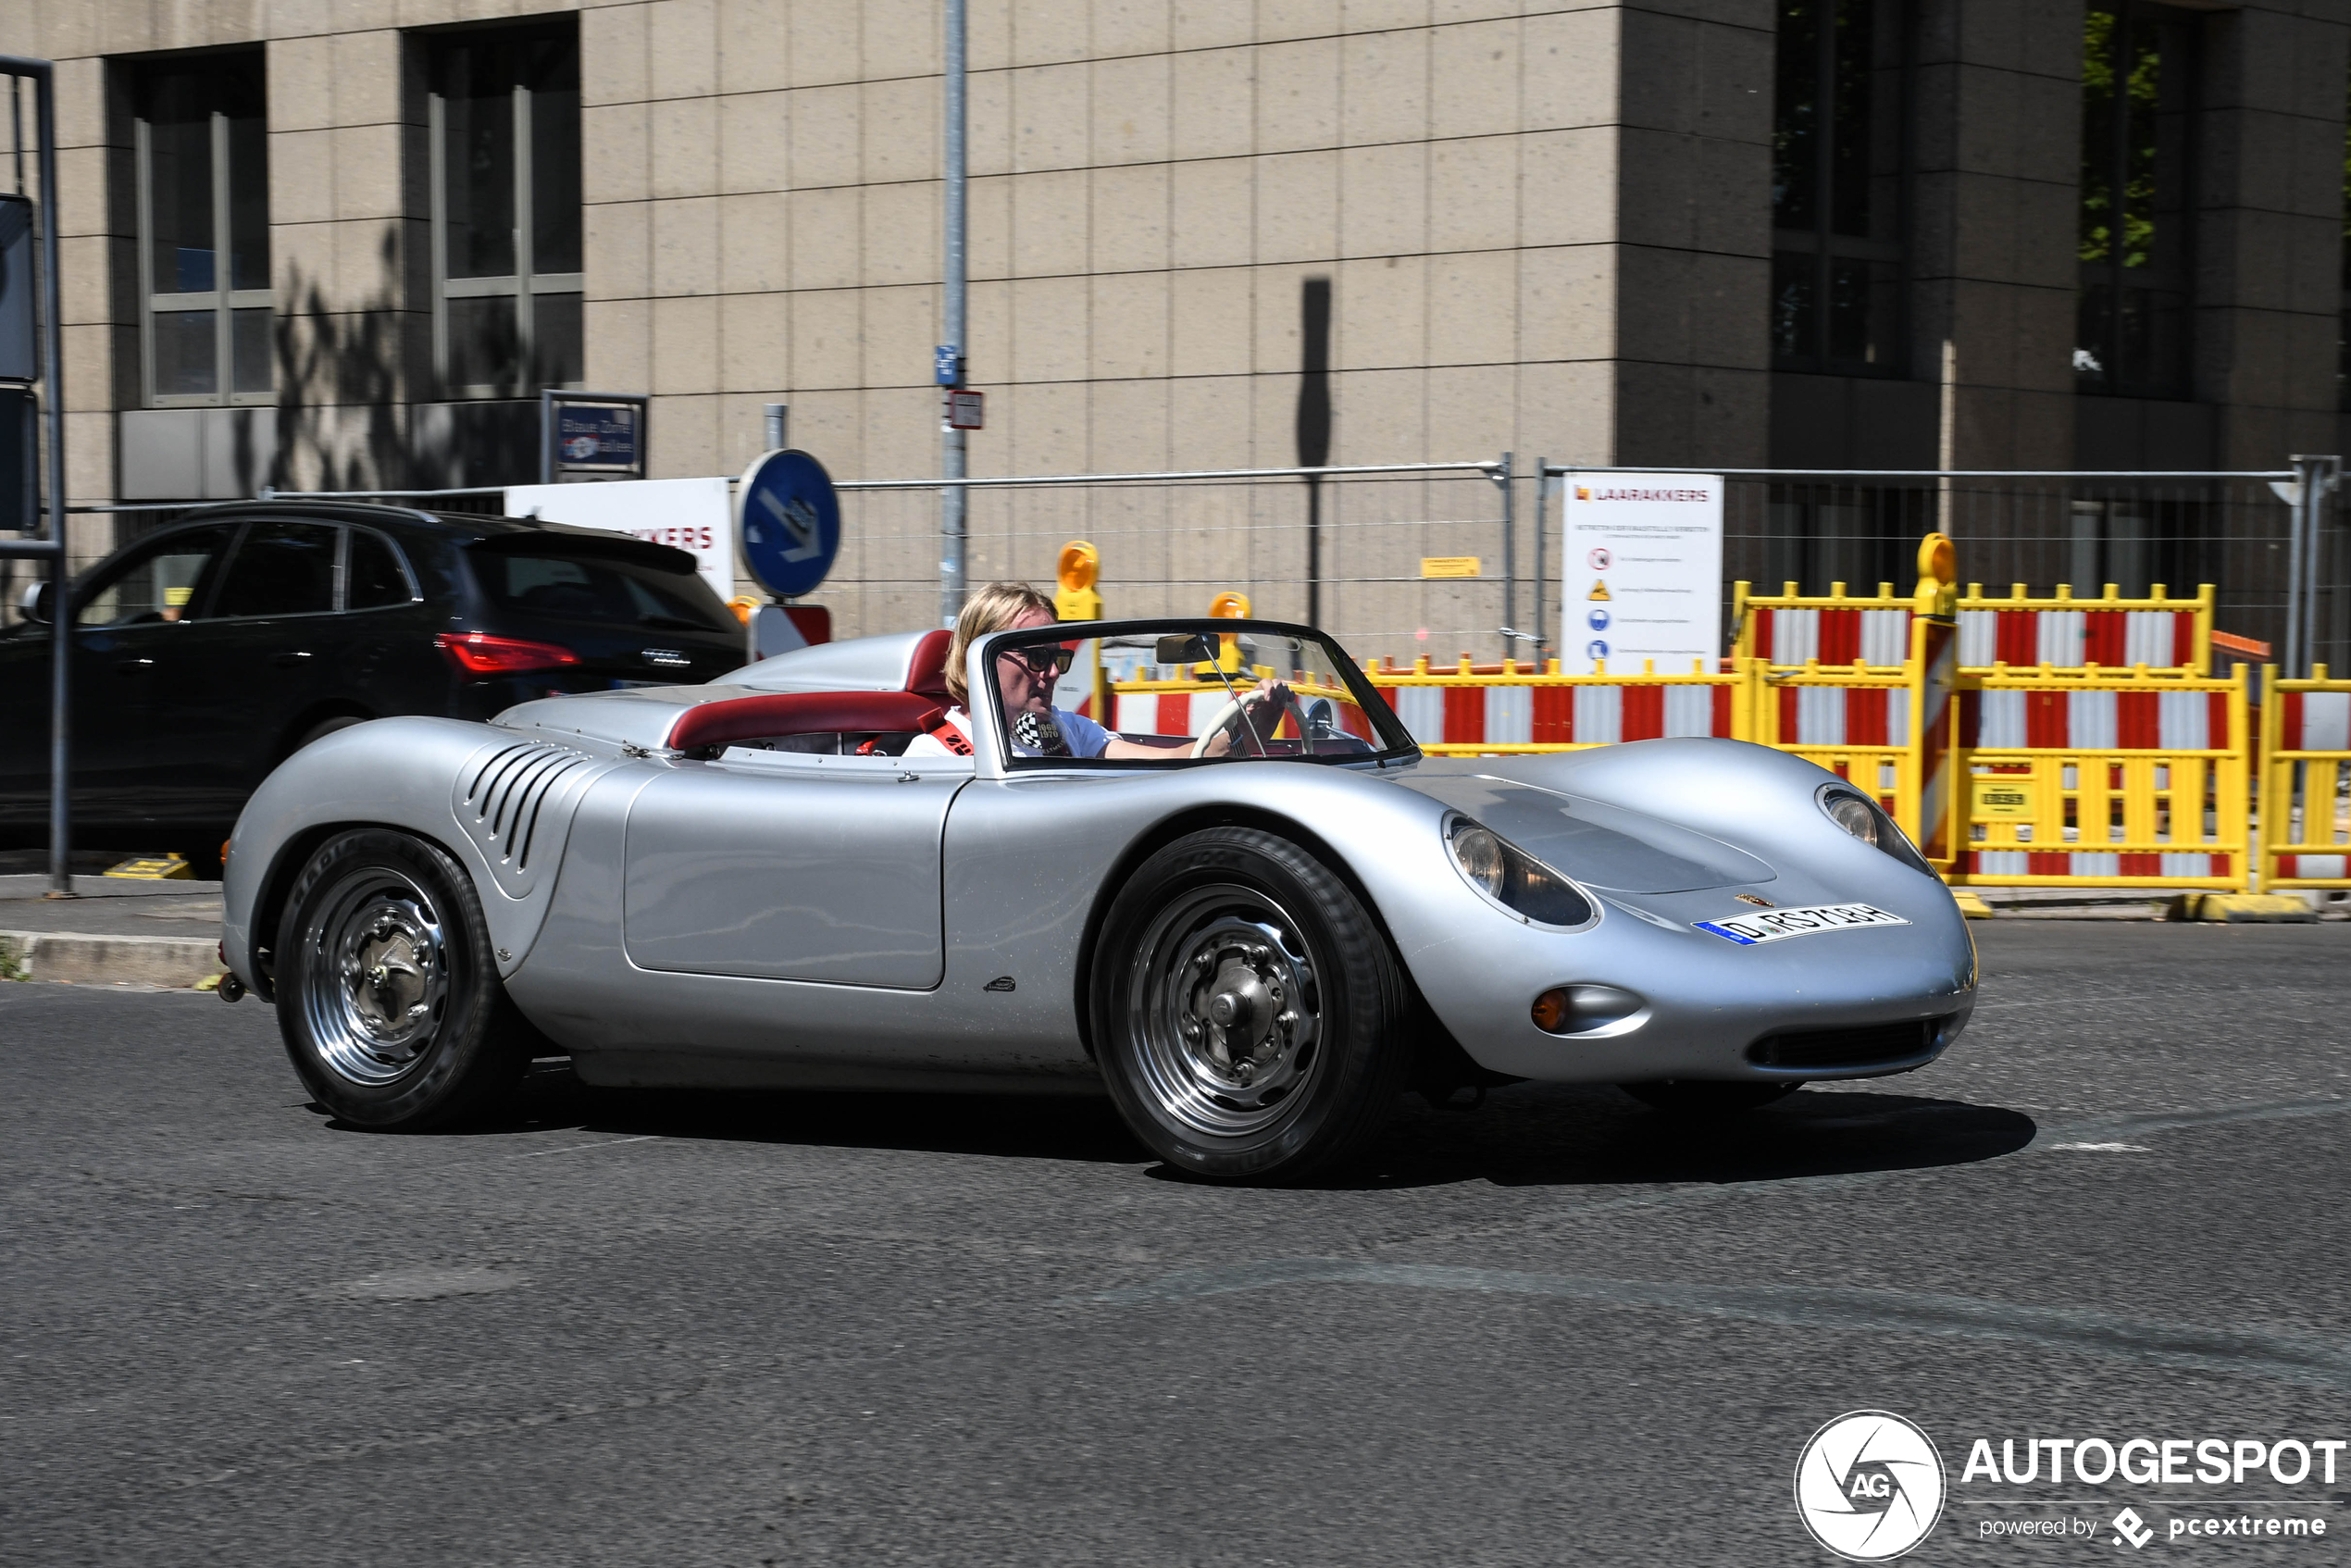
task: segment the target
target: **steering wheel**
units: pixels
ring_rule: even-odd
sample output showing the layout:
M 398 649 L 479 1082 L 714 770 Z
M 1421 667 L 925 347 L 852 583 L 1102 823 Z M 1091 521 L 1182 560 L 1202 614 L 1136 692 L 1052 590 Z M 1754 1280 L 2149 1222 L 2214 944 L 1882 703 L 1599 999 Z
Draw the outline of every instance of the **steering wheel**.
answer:
M 1191 748 L 1189 755 L 1196 759 L 1207 756 L 1207 748 L 1219 733 L 1231 729 L 1237 746 L 1243 723 L 1243 709 L 1269 699 L 1268 694 L 1254 688 L 1223 705 Z M 1253 738 L 1259 742 L 1259 755 L 1268 755 L 1263 742 L 1272 737 L 1256 735 L 1254 724 L 1248 726 Z M 1275 698 L 1275 706 L 1280 706 L 1280 699 Z M 1278 714 L 1274 723 L 1278 726 Z

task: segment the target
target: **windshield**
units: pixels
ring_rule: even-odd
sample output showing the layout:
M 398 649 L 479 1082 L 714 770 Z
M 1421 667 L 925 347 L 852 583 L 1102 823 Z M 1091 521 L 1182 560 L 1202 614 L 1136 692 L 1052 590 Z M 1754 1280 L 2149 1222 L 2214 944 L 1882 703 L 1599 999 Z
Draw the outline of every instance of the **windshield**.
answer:
M 1098 636 L 1072 638 L 1078 624 L 1035 628 L 991 641 L 986 671 L 1014 767 L 1090 762 L 1125 765 L 1271 759 L 1346 762 L 1413 755 L 1416 749 L 1387 704 L 1338 647 L 1316 633 L 1254 623 L 1187 620 L 1103 625 Z

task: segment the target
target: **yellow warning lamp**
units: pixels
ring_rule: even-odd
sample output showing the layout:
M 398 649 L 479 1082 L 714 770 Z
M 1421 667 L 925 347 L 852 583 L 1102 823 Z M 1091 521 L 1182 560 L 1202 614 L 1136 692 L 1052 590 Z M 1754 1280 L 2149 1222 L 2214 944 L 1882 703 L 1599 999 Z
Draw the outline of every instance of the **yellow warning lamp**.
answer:
M 1093 589 L 1099 574 L 1099 553 L 1089 541 L 1075 541 L 1064 545 L 1059 554 L 1057 567 L 1059 588 L 1054 596 L 1056 616 L 1063 621 L 1101 619 L 1102 597 Z
M 739 596 L 727 601 L 727 607 L 733 613 L 740 623 L 748 627 L 759 605 L 759 602 L 751 596 Z
M 1250 603 L 1247 596 L 1235 591 L 1225 591 L 1217 594 L 1212 602 L 1209 614 L 1212 618 L 1227 619 L 1245 619 L 1250 617 L 1251 609 Z M 1220 668 L 1227 672 L 1239 670 L 1240 653 L 1237 635 L 1220 636 L 1220 650 L 1217 662 Z
M 1949 617 L 1956 614 L 1956 551 L 1952 540 L 1939 532 L 1931 532 L 1923 537 L 1917 554 L 1919 579 L 1914 594 L 1917 613 L 1930 616 Z

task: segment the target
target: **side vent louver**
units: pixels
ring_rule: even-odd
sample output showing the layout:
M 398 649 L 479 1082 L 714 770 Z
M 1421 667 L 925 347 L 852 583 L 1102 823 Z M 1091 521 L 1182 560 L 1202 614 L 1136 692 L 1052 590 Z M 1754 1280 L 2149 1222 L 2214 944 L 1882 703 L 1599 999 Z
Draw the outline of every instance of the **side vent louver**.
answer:
M 537 743 L 515 745 L 496 753 L 476 768 L 465 797 L 477 841 L 495 859 L 527 871 L 540 809 L 553 785 L 566 774 L 587 764 L 585 756 L 559 748 Z
M 458 780 L 454 806 L 460 827 L 488 860 L 501 888 L 512 897 L 527 897 L 542 866 L 551 872 L 561 852 L 570 811 L 579 797 L 578 788 L 611 765 L 559 745 L 535 741 L 501 745 L 470 758 Z

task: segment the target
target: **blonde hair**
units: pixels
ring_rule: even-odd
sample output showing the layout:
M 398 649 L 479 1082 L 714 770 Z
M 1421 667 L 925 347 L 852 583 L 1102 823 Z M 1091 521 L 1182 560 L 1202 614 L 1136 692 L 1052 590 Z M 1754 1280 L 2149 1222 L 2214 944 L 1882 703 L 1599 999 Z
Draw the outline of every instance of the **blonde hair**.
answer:
M 944 678 L 949 693 L 958 704 L 968 705 L 969 698 L 964 673 L 969 647 L 978 638 L 1008 628 L 1033 609 L 1058 618 L 1051 599 L 1027 583 L 998 581 L 987 585 L 971 593 L 957 618 L 946 657 Z

